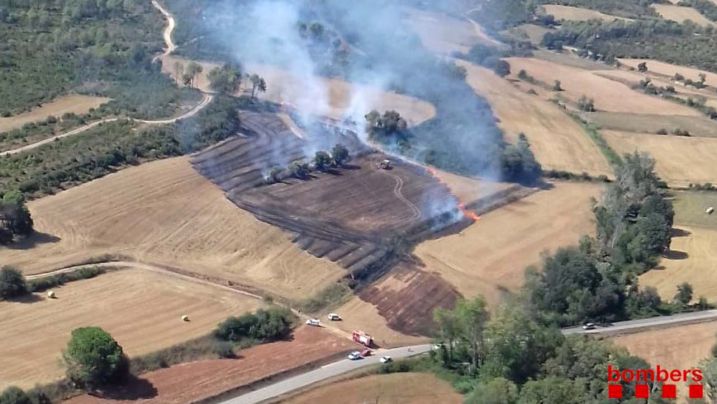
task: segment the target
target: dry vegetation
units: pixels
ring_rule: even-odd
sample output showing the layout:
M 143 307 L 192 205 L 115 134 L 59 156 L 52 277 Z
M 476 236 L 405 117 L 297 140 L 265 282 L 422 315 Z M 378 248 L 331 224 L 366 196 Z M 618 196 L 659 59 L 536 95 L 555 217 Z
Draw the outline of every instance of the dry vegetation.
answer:
M 605 14 L 598 11 L 583 8 L 568 6 L 547 4 L 542 6 L 546 14 L 553 15 L 557 20 L 580 21 L 594 20 L 595 19 L 606 21 L 621 20 L 630 20 L 625 18 Z
M 525 133 L 538 160 L 544 168 L 567 171 L 575 173 L 587 172 L 593 175 L 613 175 L 610 167 L 598 148 L 578 124 L 556 105 L 521 91 L 508 82 L 499 78 L 490 70 L 457 60 L 458 64 L 465 67 L 468 73 L 467 80 L 477 93 L 488 100 L 495 114 L 500 121 L 499 125 L 506 133 L 508 140 L 515 141 L 519 133 Z
M 594 231 L 590 199 L 599 195 L 602 186 L 582 183 L 555 183 L 553 189 L 536 193 L 524 199 L 483 215 L 475 224 L 458 234 L 422 243 L 416 249 L 416 255 L 424 262 L 426 271 L 437 273 L 464 296 L 474 296 L 480 293 L 493 305 L 500 302 L 503 295 L 516 290 L 522 285 L 524 271 L 527 266 L 539 263 L 541 252 L 576 243 L 580 236 Z
M 224 392 L 242 387 L 279 373 L 288 371 L 308 364 L 330 360 L 338 354 L 355 349 L 357 345 L 349 340 L 339 338 L 319 328 L 303 326 L 297 329 L 290 340 L 259 345 L 240 351 L 240 357 L 236 359 L 206 360 L 182 364 L 147 373 L 125 388 L 111 392 L 116 396 L 127 399 L 100 399 L 93 396 L 85 395 L 69 400 L 67 404 L 128 403 L 136 403 L 135 398 L 141 398 L 141 403 L 172 404 L 181 404 L 200 401 Z M 147 385 L 152 388 L 148 392 Z
M 394 404 L 430 404 L 438 402 L 448 404 L 458 404 L 463 402 L 463 397 L 452 389 L 449 383 L 438 379 L 435 375 L 424 373 L 396 373 L 383 375 L 372 375 L 325 385 L 294 396 L 280 402 L 290 404 L 331 403 L 339 402 L 349 404 L 371 403 Z
M 602 132 L 605 139 L 615 151 L 621 154 L 637 151 L 647 152 L 656 159 L 656 169 L 659 176 L 674 187 L 686 187 L 691 183 L 717 183 L 717 166 L 714 162 L 714 157 L 717 152 L 717 139 L 713 138 L 685 137 L 681 136 L 629 133 L 607 130 Z
M 474 27 L 469 21 L 452 17 L 438 13 L 410 8 L 406 10 L 408 23 L 419 36 L 423 44 L 429 51 L 441 54 L 450 55 L 456 52 L 467 53 L 473 45 L 481 42 L 486 43 L 476 33 Z
M 108 98 L 80 95 L 66 95 L 58 98 L 48 103 L 42 105 L 28 112 L 11 117 L 4 118 L 0 116 L 0 132 L 10 131 L 14 129 L 21 128 L 24 124 L 43 120 L 50 116 L 60 117 L 66 113 L 85 114 L 92 108 L 96 108 L 110 100 Z
M 640 93 L 621 83 L 595 74 L 593 72 L 533 58 L 507 58 L 514 74 L 522 70 L 539 80 L 551 85 L 556 80 L 560 80 L 563 91 L 558 94 L 575 104 L 582 95 L 594 99 L 595 107 L 598 111 L 619 112 L 624 112 L 636 114 L 650 114 L 673 115 L 700 116 L 700 112 L 686 106 L 677 105 L 666 100 Z
M 671 133 L 676 129 L 687 130 L 692 136 L 699 137 L 714 137 L 717 133 L 717 123 L 705 117 L 672 116 L 622 113 L 600 112 L 586 113 L 580 114 L 584 119 L 597 125 L 602 129 L 620 131 L 640 133 L 656 133 L 661 130 L 666 130 Z
M 697 10 L 691 7 L 663 4 L 653 4 L 652 7 L 665 19 L 675 21 L 679 23 L 682 23 L 688 20 L 702 26 L 712 26 L 716 25 Z
M 675 73 L 679 73 L 685 77 L 697 81 L 700 73 L 704 73 L 706 76 L 705 84 L 712 86 L 717 86 L 717 74 L 695 68 L 667 63 L 655 60 L 645 59 L 619 59 L 620 62 L 628 66 L 636 69 L 638 64 L 645 62 L 647 63 L 648 73 L 655 73 L 667 77 L 673 77 Z
M 287 234 L 276 228 L 258 221 L 249 213 L 236 208 L 217 187 L 193 170 L 187 158 L 173 158 L 130 168 L 50 197 L 34 201 L 29 204 L 39 235 L 20 248 L 1 250 L 0 255 L 3 263 L 17 266 L 27 273 L 35 273 L 66 266 L 103 254 L 122 254 L 144 262 L 168 265 L 257 287 L 288 298 L 301 299 L 312 295 L 345 274 L 343 270 L 331 262 L 315 258 L 295 246 Z
M 244 67 L 248 73 L 255 73 L 264 77 L 267 83 L 267 92 L 258 96 L 263 99 L 292 107 L 298 107 L 302 113 L 328 117 L 339 121 L 348 116 L 363 118 L 364 114 L 372 109 L 381 110 L 396 110 L 412 125 L 417 125 L 436 116 L 435 107 L 430 103 L 411 97 L 393 92 L 384 92 L 377 88 L 348 83 L 344 80 L 315 77 L 310 78 L 321 83 L 316 85 L 307 85 L 307 79 L 270 65 L 248 64 Z M 203 70 L 195 79 L 195 86 L 204 91 L 211 91 L 207 74 L 218 64 L 207 62 L 200 62 Z M 164 56 L 163 71 L 177 78 L 176 63 L 185 66 L 189 63 L 186 59 L 173 56 Z M 240 92 L 245 93 L 250 90 L 248 83 L 244 83 Z M 360 100 L 354 100 L 354 96 L 360 90 L 363 96 Z
M 46 299 L 37 295 L 32 303 L 0 302 L 0 340 L 4 341 L 0 346 L 0 390 L 10 385 L 26 387 L 60 378 L 65 373 L 59 359 L 73 329 L 85 326 L 100 326 L 112 334 L 130 356 L 141 355 L 207 334 L 220 321 L 230 315 L 236 315 L 256 309 L 261 303 L 254 299 L 198 283 L 148 271 L 127 269 L 105 274 L 97 278 L 70 283 L 56 290 L 57 299 Z M 190 315 L 191 322 L 182 322 L 181 315 Z

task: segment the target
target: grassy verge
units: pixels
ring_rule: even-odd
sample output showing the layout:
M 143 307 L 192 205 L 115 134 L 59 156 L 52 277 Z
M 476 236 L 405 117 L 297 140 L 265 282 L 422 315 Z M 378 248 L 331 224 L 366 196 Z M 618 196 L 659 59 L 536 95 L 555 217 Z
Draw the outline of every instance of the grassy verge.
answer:
M 351 289 L 345 282 L 341 281 L 331 285 L 324 289 L 314 296 L 299 304 L 299 308 L 303 311 L 310 314 L 315 314 L 320 312 L 328 307 L 337 306 L 346 301 L 353 294 Z
M 86 279 L 90 279 L 105 273 L 112 269 L 111 268 L 89 267 L 85 267 L 75 271 L 53 275 L 31 280 L 27 282 L 28 290 L 30 293 L 42 292 L 55 287 L 63 285 L 67 283 Z
M 578 123 L 582 126 L 585 132 L 598 147 L 609 163 L 614 167 L 618 167 L 623 163 L 622 159 L 617 152 L 611 148 L 607 142 L 598 131 L 598 127 L 593 124 L 584 122 L 580 117 L 572 113 L 568 114 Z

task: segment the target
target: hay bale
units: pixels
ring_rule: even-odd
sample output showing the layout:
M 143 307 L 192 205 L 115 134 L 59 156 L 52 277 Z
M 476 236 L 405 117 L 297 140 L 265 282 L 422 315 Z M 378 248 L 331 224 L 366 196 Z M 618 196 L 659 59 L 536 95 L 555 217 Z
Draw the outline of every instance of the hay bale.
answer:
M 706 213 L 710 215 L 714 213 L 715 210 L 714 207 L 709 207 L 706 211 Z
M 186 322 L 190 321 L 189 318 L 189 316 L 187 315 L 182 315 L 181 318 L 182 321 Z
M 47 294 L 48 298 L 53 299 L 57 296 L 56 295 L 54 291 L 51 290 L 47 292 Z

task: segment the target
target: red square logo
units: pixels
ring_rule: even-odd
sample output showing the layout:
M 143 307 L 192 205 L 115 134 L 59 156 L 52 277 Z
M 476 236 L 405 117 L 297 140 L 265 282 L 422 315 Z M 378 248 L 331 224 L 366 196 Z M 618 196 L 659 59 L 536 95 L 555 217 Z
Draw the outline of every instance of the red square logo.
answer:
M 689 385 L 689 398 L 694 399 L 699 399 L 703 398 L 703 386 L 700 384 L 696 384 L 692 385 Z
M 677 398 L 676 389 L 676 385 L 672 384 L 664 384 L 662 387 L 662 398 L 669 399 L 675 399 Z
M 635 390 L 635 397 L 638 398 L 649 398 L 649 389 L 648 385 L 644 384 L 637 384 Z
M 613 399 L 619 399 L 623 397 L 622 385 L 618 384 L 609 384 L 608 387 L 608 398 Z

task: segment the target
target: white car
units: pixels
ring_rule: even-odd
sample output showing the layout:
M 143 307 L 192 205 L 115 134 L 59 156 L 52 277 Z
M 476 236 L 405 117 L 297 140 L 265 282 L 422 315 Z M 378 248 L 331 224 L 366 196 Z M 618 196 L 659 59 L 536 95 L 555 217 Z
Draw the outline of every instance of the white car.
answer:
M 310 319 L 306 320 L 306 324 L 310 326 L 316 326 L 316 327 L 320 326 L 320 320 L 315 318 Z
M 347 356 L 349 360 L 358 360 L 362 358 L 361 354 L 359 351 L 356 351 L 352 352 Z
M 592 323 L 585 323 L 582 328 L 585 330 L 592 330 L 596 328 L 596 324 Z
M 383 363 L 387 363 L 392 362 L 392 358 L 389 356 L 383 356 L 380 358 L 380 362 Z
M 327 316 L 329 320 L 334 321 L 339 321 L 342 319 L 338 314 L 334 313 L 331 313 Z

